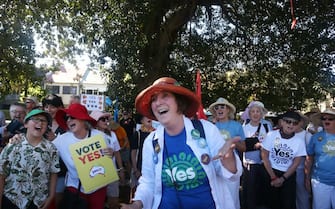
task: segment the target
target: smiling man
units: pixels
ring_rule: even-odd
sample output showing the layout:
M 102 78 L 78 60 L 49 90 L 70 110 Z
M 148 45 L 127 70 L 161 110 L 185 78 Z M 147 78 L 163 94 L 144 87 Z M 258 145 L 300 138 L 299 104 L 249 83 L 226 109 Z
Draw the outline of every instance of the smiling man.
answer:
M 41 110 L 36 109 L 31 111 L 24 119 L 24 125 L 27 130 L 26 134 L 21 134 L 21 140 L 15 144 L 8 144 L 1 153 L 0 158 L 0 208 L 7 209 L 13 209 L 22 208 L 35 209 L 39 208 L 44 209 L 49 208 L 51 201 L 55 197 L 57 174 L 59 171 L 59 159 L 56 148 L 53 144 L 43 137 L 43 135 L 46 131 L 48 126 L 51 122 L 51 118 L 49 114 Z

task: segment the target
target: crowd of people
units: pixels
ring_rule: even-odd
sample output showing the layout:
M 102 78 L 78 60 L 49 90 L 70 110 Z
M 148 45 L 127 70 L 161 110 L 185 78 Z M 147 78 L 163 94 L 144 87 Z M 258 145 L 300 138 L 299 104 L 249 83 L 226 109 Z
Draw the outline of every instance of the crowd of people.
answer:
M 201 102 L 191 90 L 183 87 L 173 78 L 162 77 L 139 93 L 135 101 L 136 114 L 131 110 L 124 110 L 120 121 L 113 121 L 110 113 L 96 110 L 89 112 L 77 97 L 65 108 L 61 97 L 53 94 L 44 97 L 40 106 L 36 97 L 26 97 L 23 103 L 14 103 L 9 107 L 11 122 L 7 125 L 2 119 L 0 130 L 2 149 L 0 155 L 0 209 L 54 209 L 67 208 L 68 194 L 75 194 L 82 198 L 89 209 L 119 208 L 126 209 L 187 209 L 335 209 L 335 109 L 329 108 L 321 112 L 316 110 L 305 115 L 296 110 L 288 110 L 279 116 L 276 124 L 266 119 L 267 110 L 261 101 L 251 101 L 241 116 L 241 120 L 236 120 L 236 107 L 225 98 L 221 97 L 208 106 L 214 120 L 209 121 L 195 117 Z M 107 145 L 102 154 L 111 158 L 119 179 L 89 192 L 85 191 L 69 149 L 71 145 L 88 139 L 100 133 Z M 125 185 L 130 186 L 126 201 L 120 202 L 120 188 Z M 161 125 L 153 127 L 153 121 L 157 121 Z M 5 117 L 0 114 L 0 119 Z

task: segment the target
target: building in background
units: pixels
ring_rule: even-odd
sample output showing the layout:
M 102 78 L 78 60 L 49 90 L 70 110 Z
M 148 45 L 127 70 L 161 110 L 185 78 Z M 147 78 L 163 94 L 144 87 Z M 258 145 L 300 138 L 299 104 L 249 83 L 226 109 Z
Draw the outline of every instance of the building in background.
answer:
M 44 85 L 48 92 L 49 93 L 57 94 L 62 97 L 65 105 L 67 105 L 70 103 L 70 99 L 72 95 L 92 95 L 103 96 L 107 89 L 107 82 L 105 78 L 101 76 L 99 71 L 87 68 L 83 69 L 72 67 L 68 67 L 56 72 L 51 72 L 46 75 L 47 79 Z

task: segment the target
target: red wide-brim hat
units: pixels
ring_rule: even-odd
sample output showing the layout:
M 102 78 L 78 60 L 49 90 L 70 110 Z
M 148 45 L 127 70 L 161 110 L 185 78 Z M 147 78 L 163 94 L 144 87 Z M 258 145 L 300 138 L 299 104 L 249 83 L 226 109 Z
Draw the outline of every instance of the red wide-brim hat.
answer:
M 168 77 L 163 77 L 158 79 L 150 86 L 139 93 L 135 100 L 135 106 L 138 112 L 143 115 L 153 120 L 157 120 L 153 114 L 151 108 L 151 98 L 158 93 L 164 91 L 180 95 L 184 98 L 187 103 L 187 109 L 183 112 L 187 117 L 191 117 L 195 116 L 198 109 L 200 105 L 200 101 L 196 94 L 188 89 L 181 86 L 175 79 Z
M 96 120 L 89 116 L 88 112 L 85 106 L 82 105 L 78 103 L 73 103 L 75 104 L 71 104 L 67 109 L 60 109 L 56 112 L 55 119 L 61 128 L 65 130 L 68 130 L 67 121 L 65 120 L 65 116 L 70 116 L 76 119 L 88 121 L 93 127 L 95 127 L 97 122 Z

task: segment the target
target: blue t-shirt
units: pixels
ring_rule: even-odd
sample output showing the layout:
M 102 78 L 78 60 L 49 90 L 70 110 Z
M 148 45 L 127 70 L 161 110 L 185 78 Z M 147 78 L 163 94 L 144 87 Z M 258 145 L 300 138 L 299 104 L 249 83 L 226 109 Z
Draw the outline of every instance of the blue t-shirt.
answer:
M 200 163 L 190 148 L 186 143 L 186 132 L 184 127 L 182 132 L 175 136 L 170 136 L 166 133 L 164 134 L 165 142 L 163 153 L 162 182 L 162 197 L 159 209 L 186 209 L 190 208 L 195 209 L 215 209 L 215 203 L 211 194 L 211 190 L 207 176 Z
M 335 186 L 335 134 L 330 134 L 325 132 L 324 130 L 313 135 L 307 147 L 307 154 L 314 156 L 314 160 L 312 177 L 323 183 L 328 185 Z
M 239 122 L 232 120 L 228 120 L 230 121 L 222 122 L 216 122 L 215 124 L 220 131 L 221 135 L 223 136 L 224 140 L 227 140 L 236 136 L 242 137 L 241 138 L 241 140 L 245 140 L 245 137 L 244 132 L 242 126 Z

